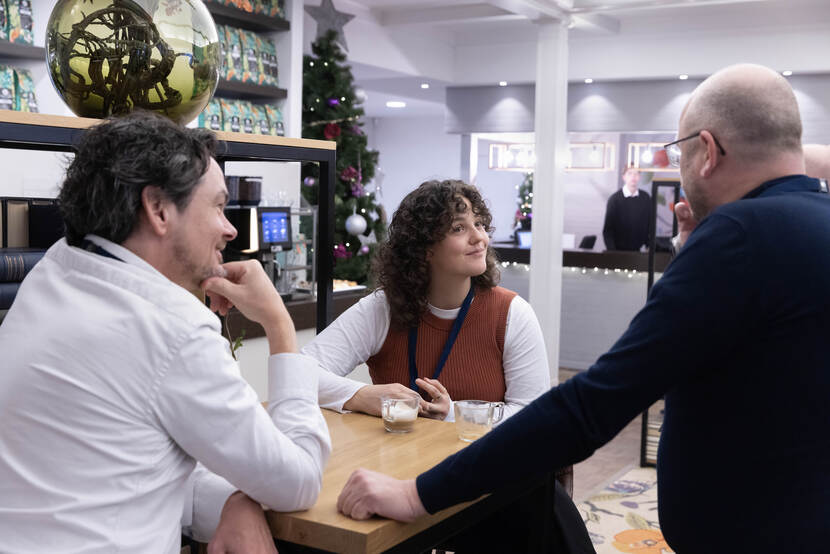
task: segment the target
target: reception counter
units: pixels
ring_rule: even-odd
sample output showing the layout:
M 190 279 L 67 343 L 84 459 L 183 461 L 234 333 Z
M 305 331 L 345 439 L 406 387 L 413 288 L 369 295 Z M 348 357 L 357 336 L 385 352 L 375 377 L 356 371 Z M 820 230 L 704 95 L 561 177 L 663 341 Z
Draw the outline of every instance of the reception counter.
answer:
M 563 267 L 578 267 L 608 269 L 625 269 L 648 272 L 648 252 L 608 251 L 601 252 L 589 250 L 573 249 L 565 249 L 563 253 Z M 520 247 L 512 242 L 496 242 L 492 243 L 500 261 L 530 264 L 530 248 Z M 656 252 L 655 257 L 655 272 L 663 272 L 671 259 L 671 254 L 667 252 Z

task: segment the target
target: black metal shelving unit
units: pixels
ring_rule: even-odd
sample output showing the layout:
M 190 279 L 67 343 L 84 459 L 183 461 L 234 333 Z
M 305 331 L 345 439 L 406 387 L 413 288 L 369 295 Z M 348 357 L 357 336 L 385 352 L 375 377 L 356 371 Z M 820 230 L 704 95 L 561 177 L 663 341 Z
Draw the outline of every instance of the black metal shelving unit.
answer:
M 320 165 L 319 187 L 321 202 L 318 206 L 318 246 L 315 256 L 317 285 L 316 326 L 319 333 L 332 321 L 332 288 L 334 220 L 335 150 L 328 142 L 313 140 L 251 135 L 237 133 L 217 132 L 217 136 L 222 142 L 217 160 L 222 164 L 228 161 L 255 161 L 314 162 Z M 5 111 L 0 111 L 0 148 L 64 152 L 70 152 L 87 127 L 95 124 L 98 120 Z
M 652 203 L 650 217 L 650 242 L 648 252 L 648 268 L 647 295 L 651 291 L 654 281 L 656 248 L 657 244 L 656 229 L 658 198 L 658 191 L 662 188 L 670 188 L 674 190 L 675 202 L 680 196 L 680 179 L 660 179 L 652 180 L 651 199 Z M 652 467 L 656 465 L 656 450 L 653 460 L 649 459 L 647 450 L 650 424 L 649 423 L 649 412 L 647 408 L 642 414 L 640 460 L 640 467 Z M 678 230 L 676 217 L 673 217 L 672 236 L 676 235 Z M 653 426 L 658 427 L 658 436 L 662 421 Z
M 45 60 L 45 49 L 41 47 L 24 44 L 15 43 L 0 40 L 0 58 L 13 58 L 35 60 Z
M 253 31 L 262 32 L 281 32 L 290 30 L 290 23 L 282 18 L 268 16 L 261 14 L 252 13 L 230 6 L 213 2 L 206 2 L 205 4 L 214 19 L 215 23 L 242 27 Z
M 259 102 L 281 100 L 287 98 L 287 90 L 273 86 L 252 84 L 235 81 L 231 81 L 224 79 L 220 79 L 217 86 L 216 94 L 228 98 L 234 98 Z
M 217 24 L 222 24 L 262 33 L 285 32 L 290 30 L 290 23 L 284 19 L 260 14 L 251 13 L 234 7 L 207 1 L 206 6 Z M 275 86 L 261 85 L 220 79 L 217 87 L 216 94 L 224 98 L 247 100 L 257 103 L 262 103 L 282 100 L 287 97 L 287 90 Z

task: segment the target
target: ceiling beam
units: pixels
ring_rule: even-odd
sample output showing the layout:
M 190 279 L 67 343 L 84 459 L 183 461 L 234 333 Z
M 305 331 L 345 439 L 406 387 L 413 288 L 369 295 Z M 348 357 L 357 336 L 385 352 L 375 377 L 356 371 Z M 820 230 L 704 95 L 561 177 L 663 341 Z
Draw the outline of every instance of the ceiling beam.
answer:
M 492 4 L 482 3 L 476 4 L 445 6 L 404 10 L 377 10 L 375 13 L 380 23 L 385 26 L 421 24 L 491 21 L 517 18 L 516 14 Z
M 569 8 L 562 6 L 572 5 L 572 0 L 489 0 L 489 3 L 493 5 L 513 13 L 527 18 L 531 20 L 536 20 L 548 18 L 558 19 L 564 21 L 570 21 Z
M 587 14 L 574 15 L 573 18 L 574 27 L 578 29 L 590 32 L 595 32 L 603 34 L 618 34 L 620 30 L 620 20 L 606 15 L 585 13 Z
M 593 4 L 571 9 L 571 13 L 575 14 L 584 13 L 592 13 L 608 11 L 626 11 L 642 9 L 668 8 L 687 7 L 695 7 L 737 4 L 755 2 L 765 2 L 769 0 L 698 0 L 694 2 L 687 0 L 633 0 L 622 3 L 611 3 L 605 4 L 600 0 Z

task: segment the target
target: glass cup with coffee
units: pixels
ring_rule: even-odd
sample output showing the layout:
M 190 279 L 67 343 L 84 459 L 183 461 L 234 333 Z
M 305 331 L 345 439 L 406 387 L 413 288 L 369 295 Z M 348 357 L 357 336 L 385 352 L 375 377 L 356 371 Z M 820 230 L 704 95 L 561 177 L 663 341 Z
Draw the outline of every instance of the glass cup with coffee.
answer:
M 503 418 L 504 402 L 492 402 L 477 400 L 462 400 L 453 402 L 456 428 L 459 438 L 463 441 L 472 442 L 485 434 L 492 428 L 493 424 L 497 423 Z
M 417 418 L 420 397 L 415 395 L 410 396 L 388 397 L 385 396 L 381 397 L 381 412 L 385 429 L 389 432 L 394 433 L 407 433 L 413 430 L 414 423 Z

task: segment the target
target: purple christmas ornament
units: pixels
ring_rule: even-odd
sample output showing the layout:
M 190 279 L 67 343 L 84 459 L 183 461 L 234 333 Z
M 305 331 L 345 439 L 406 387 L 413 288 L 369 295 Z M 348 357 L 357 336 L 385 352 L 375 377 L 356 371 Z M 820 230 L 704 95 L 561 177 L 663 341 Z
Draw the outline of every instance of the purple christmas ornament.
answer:
M 303 179 L 303 184 L 310 187 L 315 185 L 316 183 L 316 178 L 312 177 L 307 177 Z
M 331 107 L 337 106 L 340 104 L 340 100 L 337 98 L 329 98 L 328 101 L 329 106 L 333 106 Z
M 368 249 L 370 248 L 366 245 L 361 246 L 359 253 L 363 255 L 368 254 L 370 249 Z

